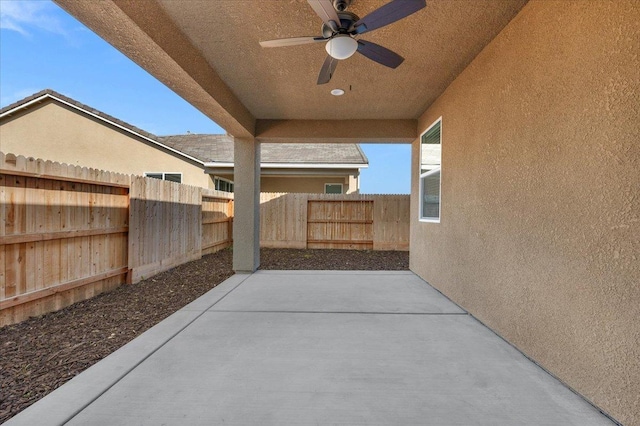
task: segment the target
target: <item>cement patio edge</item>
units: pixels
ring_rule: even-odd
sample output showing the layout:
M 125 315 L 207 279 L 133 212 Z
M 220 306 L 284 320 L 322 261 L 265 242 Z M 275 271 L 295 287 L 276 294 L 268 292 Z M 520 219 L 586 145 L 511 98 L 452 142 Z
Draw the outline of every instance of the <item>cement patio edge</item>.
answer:
M 63 425 L 94 401 L 185 328 L 249 277 L 251 274 L 235 274 L 199 298 L 168 317 L 91 367 L 4 423 L 5 426 Z
M 279 275 L 315 275 L 319 273 L 326 275 L 416 275 L 409 270 L 373 270 L 369 271 L 361 270 L 257 270 L 254 274 Z

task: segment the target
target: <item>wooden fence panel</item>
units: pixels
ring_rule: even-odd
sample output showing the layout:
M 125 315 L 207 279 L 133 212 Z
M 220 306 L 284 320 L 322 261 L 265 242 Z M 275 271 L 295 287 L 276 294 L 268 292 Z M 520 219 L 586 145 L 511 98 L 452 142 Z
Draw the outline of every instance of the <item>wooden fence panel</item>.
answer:
M 233 210 L 233 198 L 232 194 L 213 190 L 203 190 L 202 195 L 202 255 L 210 254 L 231 246 L 232 242 Z
M 56 310 L 124 283 L 127 272 L 128 192 L 129 176 L 0 153 L 0 326 L 21 321 L 29 317 Z
M 202 245 L 202 215 L 201 211 L 202 195 L 202 188 L 189 186 L 156 179 L 132 176 L 131 181 L 129 218 L 131 225 L 129 236 L 129 256 L 128 261 L 131 272 L 131 282 L 135 283 L 141 280 L 186 262 L 200 258 Z
M 260 193 L 260 243 L 262 247 L 279 248 L 306 248 L 306 237 L 307 231 L 306 226 L 308 194 L 282 193 Z
M 374 196 L 374 220 L 373 227 L 374 243 L 373 250 L 388 250 L 409 251 L 410 224 L 409 226 L 410 210 L 409 195 L 385 195 L 383 196 Z

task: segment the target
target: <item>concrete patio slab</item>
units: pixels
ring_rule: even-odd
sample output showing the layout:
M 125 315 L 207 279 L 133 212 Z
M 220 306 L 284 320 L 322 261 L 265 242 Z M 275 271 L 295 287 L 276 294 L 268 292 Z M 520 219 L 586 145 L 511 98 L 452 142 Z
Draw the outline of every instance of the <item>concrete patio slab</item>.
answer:
M 288 273 L 257 273 L 227 282 L 192 304 L 66 384 L 13 419 L 7 424 L 176 425 L 281 425 L 356 424 L 379 425 L 497 425 L 613 425 L 608 418 L 417 277 L 410 274 Z M 146 353 L 133 356 L 138 340 L 166 333 L 164 341 L 155 341 Z M 50 416 L 48 411 L 62 403 L 72 417 Z M 129 357 L 130 364 L 115 371 L 109 364 Z M 81 389 L 91 394 L 75 403 Z M 374 293 L 388 296 L 391 301 L 386 305 Z M 334 310 L 314 302 L 320 299 Z M 175 332 L 182 315 L 185 322 Z M 334 297 L 320 288 L 330 289 Z
M 214 306 L 215 311 L 266 311 L 289 312 L 341 312 L 364 313 L 466 313 L 461 309 L 414 274 L 398 273 L 400 274 L 368 272 L 351 273 L 344 271 L 327 274 L 322 271 L 305 271 L 304 275 L 296 271 L 270 271 L 266 273 L 259 272 L 252 275 L 229 297 Z

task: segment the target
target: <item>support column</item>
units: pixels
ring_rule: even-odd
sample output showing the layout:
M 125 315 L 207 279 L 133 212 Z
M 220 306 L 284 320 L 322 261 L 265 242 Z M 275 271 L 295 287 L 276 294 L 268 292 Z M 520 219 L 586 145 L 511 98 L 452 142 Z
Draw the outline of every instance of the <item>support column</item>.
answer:
M 233 238 L 233 269 L 237 272 L 253 272 L 260 266 L 259 253 L 260 234 L 259 230 L 260 216 L 260 142 L 252 138 L 234 138 L 234 215 Z

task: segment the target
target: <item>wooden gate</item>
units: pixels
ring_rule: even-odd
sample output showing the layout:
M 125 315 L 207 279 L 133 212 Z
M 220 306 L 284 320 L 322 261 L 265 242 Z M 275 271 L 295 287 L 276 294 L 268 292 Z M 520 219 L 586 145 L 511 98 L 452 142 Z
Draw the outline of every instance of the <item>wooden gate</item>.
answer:
M 307 249 L 373 249 L 373 200 L 324 200 L 308 200 L 307 213 Z

